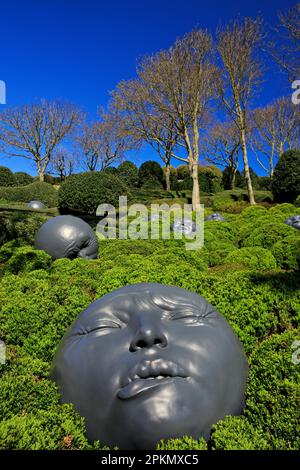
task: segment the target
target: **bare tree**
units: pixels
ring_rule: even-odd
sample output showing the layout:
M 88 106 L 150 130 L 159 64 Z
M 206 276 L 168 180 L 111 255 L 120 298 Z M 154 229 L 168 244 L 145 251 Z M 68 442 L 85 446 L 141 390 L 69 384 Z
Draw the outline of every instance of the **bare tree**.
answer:
M 164 138 L 157 141 L 165 151 L 165 139 L 169 132 L 178 137 L 176 141 L 176 151 L 170 148 L 170 156 L 188 164 L 193 181 L 192 210 L 198 209 L 200 202 L 200 194 L 198 178 L 199 141 L 200 131 L 206 123 L 208 104 L 213 92 L 211 85 L 215 69 L 208 60 L 211 53 L 212 41 L 210 36 L 206 31 L 196 30 L 185 35 L 182 39 L 178 39 L 168 51 L 161 51 L 152 56 L 146 56 L 140 63 L 137 71 L 138 77 L 138 83 L 141 87 L 145 102 L 148 123 L 151 123 L 150 130 L 158 126 L 159 132 L 164 131 Z M 116 94 L 120 91 L 121 84 L 118 88 Z M 166 142 L 173 141 L 167 137 Z
M 226 122 L 222 123 L 220 122 L 213 126 L 209 131 L 207 135 L 204 139 L 201 148 L 201 153 L 204 154 L 207 161 L 215 165 L 229 168 L 230 174 L 230 184 L 232 190 L 235 186 L 235 180 L 239 162 L 239 152 L 241 148 L 240 134 L 236 125 L 232 122 Z
M 48 170 L 50 174 L 58 175 L 61 181 L 63 181 L 74 173 L 75 161 L 75 157 L 73 153 L 62 147 L 59 147 L 54 153 L 49 165 Z
M 223 29 L 218 29 L 217 36 L 218 41 L 217 46 L 222 63 L 222 74 L 220 78 L 217 82 L 217 87 L 221 101 L 229 115 L 232 119 L 239 130 L 240 134 L 245 176 L 247 184 L 248 194 L 250 204 L 255 204 L 255 200 L 249 167 L 247 148 L 247 126 L 249 102 L 260 83 L 261 77 L 261 67 L 256 55 L 259 46 L 263 38 L 261 19 L 244 18 L 242 21 L 236 20 L 230 23 Z
M 158 115 L 163 117 L 161 124 L 169 129 L 170 122 L 174 123 L 177 132 L 180 138 L 177 142 L 177 147 L 182 147 L 186 156 L 181 156 L 180 152 L 172 152 L 172 156 L 188 164 L 193 183 L 192 200 L 193 211 L 200 206 L 200 192 L 198 176 L 199 152 L 199 139 L 201 130 L 206 127 L 209 102 L 214 92 L 212 85 L 216 68 L 209 62 L 212 46 L 211 36 L 205 30 L 194 30 L 175 42 L 173 46 L 167 51 L 162 51 L 151 57 L 146 57 L 142 62 L 138 70 L 139 76 L 148 91 L 148 100 L 153 110 L 149 115 L 151 117 Z
M 112 93 L 113 99 L 111 105 L 112 108 L 116 109 L 122 121 L 124 129 L 138 142 L 146 142 L 156 151 L 164 163 L 166 168 L 165 176 L 166 178 L 166 189 L 170 191 L 170 163 L 173 152 L 179 137 L 175 124 L 174 119 L 172 120 L 167 116 L 156 114 L 155 116 L 150 114 L 151 110 L 147 101 L 148 93 L 146 88 L 140 79 L 125 81 L 120 82 L 116 90 Z M 166 126 L 166 119 L 168 122 Z
M 83 157 L 81 160 L 82 167 L 90 171 L 94 171 L 98 169 L 102 170 L 107 168 L 114 163 L 121 160 L 127 150 L 134 148 L 135 144 L 130 135 L 124 127 L 119 117 L 113 113 L 104 113 L 102 110 L 101 120 L 94 122 L 89 126 L 85 124 L 77 138 L 77 142 Z
M 276 162 L 285 150 L 298 146 L 296 142 L 299 137 L 298 131 L 300 123 L 300 116 L 299 107 L 292 104 L 290 97 L 278 98 L 272 103 L 264 107 L 255 109 L 252 115 L 251 131 L 250 144 L 256 156 L 257 161 L 267 174 L 272 177 L 274 173 L 274 167 Z
M 279 18 L 279 25 L 275 29 L 276 38 L 271 43 L 270 48 L 272 56 L 280 66 L 287 74 L 290 81 L 300 78 L 300 2 L 299 2 L 286 12 L 280 12 L 278 16 Z
M 44 174 L 56 148 L 68 134 L 75 130 L 82 117 L 80 110 L 71 104 L 56 102 L 48 102 L 44 100 L 37 104 L 26 105 L 6 110 L 0 114 L 0 141 L 6 154 L 13 157 L 21 157 L 33 161 L 37 169 L 39 180 L 44 182 Z

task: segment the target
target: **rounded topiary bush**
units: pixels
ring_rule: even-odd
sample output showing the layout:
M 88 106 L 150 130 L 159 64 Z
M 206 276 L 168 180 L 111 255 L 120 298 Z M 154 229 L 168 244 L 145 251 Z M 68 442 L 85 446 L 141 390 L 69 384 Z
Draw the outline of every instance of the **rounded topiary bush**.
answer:
M 0 166 L 0 187 L 14 186 L 15 182 L 15 178 L 13 173 L 9 168 L 2 166 Z
M 267 221 L 264 223 L 260 222 L 260 225 L 255 228 L 251 227 L 251 223 L 249 224 L 247 233 L 245 234 L 241 240 L 241 246 L 246 247 L 256 246 L 260 246 L 267 249 L 271 249 L 276 242 L 283 239 L 292 234 L 294 229 L 283 223 L 277 222 Z
M 128 196 L 129 192 L 128 188 L 122 180 L 122 179 L 114 175 L 103 172 L 87 172 L 85 173 L 77 174 L 70 177 L 64 182 L 61 185 L 59 191 L 59 207 L 63 212 L 68 211 L 95 215 L 98 205 L 106 203 L 111 204 L 117 208 L 119 204 L 119 196 Z
M 26 245 L 25 241 L 21 239 L 13 239 L 3 244 L 0 249 L 0 263 L 6 262 L 12 256 L 16 249 L 21 247 L 22 246 Z
M 42 202 L 49 207 L 57 207 L 57 191 L 50 184 L 43 182 L 34 182 L 30 184 L 25 186 L 5 187 L 0 187 L 0 199 L 3 199 L 9 202 L 22 202 L 26 203 L 32 200 L 38 200 Z
M 126 162 L 123 162 L 118 166 L 116 174 L 121 178 L 128 187 L 137 187 L 138 183 L 138 175 L 139 171 L 137 167 L 134 163 L 129 161 L 124 161 Z
M 15 174 L 14 172 L 15 184 L 17 186 L 25 186 L 32 183 L 34 179 L 32 176 L 25 172 L 16 172 Z
M 292 234 L 285 238 L 276 242 L 271 249 L 271 251 L 276 260 L 279 267 L 283 269 L 299 269 L 300 263 L 300 235 L 295 232 L 294 236 Z
M 288 202 L 293 203 L 300 194 L 300 150 L 288 150 L 282 154 L 275 168 L 274 174 L 272 180 L 271 189 L 274 196 L 275 201 L 280 202 Z
M 146 161 L 140 166 L 138 174 L 138 183 L 140 187 L 149 187 L 158 188 L 156 187 L 162 188 L 164 183 L 164 175 L 163 171 L 161 167 L 158 162 L 152 161 Z
M 287 216 L 296 215 L 299 210 L 297 212 L 297 210 L 293 204 L 287 203 L 281 203 L 283 204 L 278 204 L 273 207 L 272 206 L 269 210 L 269 214 L 271 215 L 278 214 L 283 214 Z
M 263 218 L 267 218 L 268 216 L 268 211 L 265 207 L 258 205 L 254 205 L 256 206 L 249 206 L 245 208 L 242 212 L 239 217 L 239 220 L 244 221 L 250 221 L 254 220 L 254 221 L 262 217 Z
M 7 273 L 17 274 L 21 272 L 29 272 L 33 270 L 40 269 L 47 269 L 51 266 L 52 260 L 51 256 L 45 252 L 41 250 L 36 250 L 30 247 L 26 246 L 21 246 L 23 247 L 16 248 L 12 255 L 9 259 L 5 264 L 3 270 L 6 274 Z
M 221 211 L 230 213 L 234 214 L 235 213 L 241 213 L 248 205 L 249 204 L 245 201 L 236 201 L 230 198 L 225 198 L 217 197 L 213 199 L 213 209 L 216 211 Z
M 268 270 L 275 269 L 277 266 L 276 260 L 270 251 L 266 249 L 258 247 L 248 247 L 231 251 L 225 259 L 223 264 L 229 264 L 234 263 L 241 264 L 252 269 L 255 269 L 263 271 Z

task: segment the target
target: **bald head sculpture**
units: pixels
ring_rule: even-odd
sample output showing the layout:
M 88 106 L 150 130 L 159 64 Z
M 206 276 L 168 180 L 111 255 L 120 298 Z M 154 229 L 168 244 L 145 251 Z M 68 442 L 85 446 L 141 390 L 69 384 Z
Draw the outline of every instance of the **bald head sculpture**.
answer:
M 54 217 L 43 224 L 37 233 L 35 240 L 35 248 L 39 250 L 44 250 L 55 259 L 62 258 L 68 258 L 72 259 L 78 257 L 89 259 L 95 259 L 98 255 L 98 242 L 97 238 L 89 224 L 88 224 L 80 218 L 69 215 L 64 215 L 60 216 Z
M 92 441 L 99 439 L 101 443 L 125 449 L 154 449 L 158 440 L 187 435 L 208 438 L 212 425 L 227 415 L 238 415 L 243 410 L 248 370 L 247 361 L 240 341 L 227 321 L 202 297 L 180 288 L 152 283 L 142 283 L 121 288 L 93 302 L 70 327 L 60 345 L 54 361 L 52 376 L 60 390 L 63 402 L 71 402 L 85 419 L 88 438 Z
M 31 200 L 33 201 L 30 201 L 27 205 L 28 208 L 36 210 L 45 209 L 46 207 L 41 201 L 35 200 Z

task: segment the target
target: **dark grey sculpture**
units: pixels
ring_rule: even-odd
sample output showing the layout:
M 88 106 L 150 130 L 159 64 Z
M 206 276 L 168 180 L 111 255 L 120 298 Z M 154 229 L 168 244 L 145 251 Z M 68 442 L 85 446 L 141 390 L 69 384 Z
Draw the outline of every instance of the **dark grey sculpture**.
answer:
M 79 257 L 87 259 L 93 259 L 97 258 L 98 252 L 98 240 L 91 227 L 80 218 L 68 215 L 54 217 L 43 224 L 37 233 L 35 240 L 35 249 L 44 250 L 55 259 L 62 258 L 74 258 Z
M 300 230 L 300 215 L 294 215 L 296 216 L 291 216 L 286 219 L 285 223 L 290 226 L 299 230 Z
M 177 220 L 169 227 L 171 227 L 171 231 L 183 234 L 184 235 L 189 235 L 196 232 L 196 224 L 195 222 L 191 220 L 187 220 L 181 221 L 182 220 Z
M 211 214 L 206 217 L 205 220 L 206 221 L 213 221 L 224 222 L 225 220 L 225 218 L 220 214 L 216 212 L 216 213 Z
M 239 415 L 243 409 L 248 369 L 247 361 L 240 341 L 227 321 L 204 298 L 184 289 L 153 283 L 141 283 L 119 289 L 93 302 L 73 323 L 62 340 L 55 358 L 52 375 L 60 390 L 63 402 L 71 402 L 85 419 L 87 434 L 90 441 L 99 439 L 102 444 L 115 445 L 122 449 L 152 449 L 160 439 L 190 435 L 197 439 L 201 435 L 208 439 L 212 424 L 228 415 Z
M 28 209 L 29 208 L 37 210 L 42 209 L 44 209 L 46 207 L 41 201 L 35 200 L 33 200 L 31 201 L 27 204 Z

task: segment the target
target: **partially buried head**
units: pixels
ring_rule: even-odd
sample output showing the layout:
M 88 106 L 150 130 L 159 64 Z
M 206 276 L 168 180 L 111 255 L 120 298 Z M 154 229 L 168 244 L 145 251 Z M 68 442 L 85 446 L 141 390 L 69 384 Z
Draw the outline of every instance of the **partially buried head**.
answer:
M 85 417 L 87 433 L 90 440 L 99 439 L 103 444 L 116 445 L 123 449 L 152 449 L 160 439 L 188 435 L 208 438 L 212 424 L 227 415 L 239 415 L 243 407 L 248 368 L 247 361 L 240 342 L 228 323 L 204 298 L 180 288 L 152 283 L 145 283 L 128 286 L 117 290 L 92 303 L 75 321 L 62 340 L 55 359 L 52 376 L 60 388 L 63 402 L 72 402 L 79 413 Z

